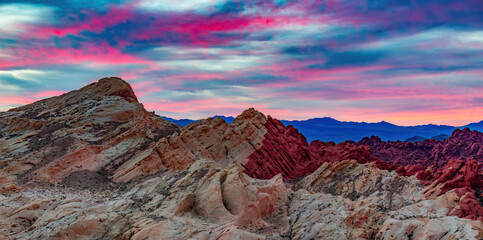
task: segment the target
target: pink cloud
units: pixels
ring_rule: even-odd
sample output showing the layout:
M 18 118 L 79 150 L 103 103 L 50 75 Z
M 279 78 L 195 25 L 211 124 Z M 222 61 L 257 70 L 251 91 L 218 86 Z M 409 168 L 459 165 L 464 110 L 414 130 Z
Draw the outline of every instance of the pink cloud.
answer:
M 81 49 L 45 47 L 11 48 L 4 49 L 9 56 L 9 58 L 3 58 L 0 64 L 0 69 L 6 69 L 14 67 L 23 66 L 23 67 L 44 64 L 53 65 L 72 64 L 87 63 L 93 64 L 93 63 L 102 65 L 107 64 L 151 64 L 147 61 L 138 57 L 123 53 L 118 49 L 105 44 L 95 45 L 91 44 Z
M 50 90 L 45 90 L 47 91 L 42 91 L 31 93 L 26 93 L 24 94 L 29 96 L 28 97 L 23 95 L 16 95 L 8 96 L 4 97 L 0 96 L 0 107 L 9 106 L 17 106 L 29 104 L 34 102 L 48 97 L 57 96 L 65 93 L 64 91 Z
M 50 38 L 54 36 L 65 36 L 69 34 L 73 35 L 77 35 L 83 31 L 99 32 L 103 30 L 107 27 L 115 25 L 126 21 L 134 16 L 132 10 L 125 6 L 121 7 L 112 6 L 105 14 L 99 14 L 93 11 L 87 10 L 82 10 L 82 13 L 86 16 L 87 20 L 78 20 L 75 22 L 66 26 L 30 26 L 30 31 L 28 31 L 28 35 L 23 36 L 23 38 L 29 39 L 33 37 L 36 38 Z
M 12 96 L 4 97 L 0 96 L 0 106 L 22 105 L 24 105 L 29 104 L 36 101 L 38 100 L 32 98 L 21 96 Z
M 67 92 L 64 91 L 52 90 L 45 90 L 47 91 L 42 91 L 34 93 L 30 95 L 32 98 L 39 99 L 55 96 L 58 96 L 63 94 Z
M 131 86 L 135 92 L 138 97 L 143 97 L 150 94 L 151 93 L 156 92 L 160 92 L 164 89 L 159 86 L 156 86 L 156 82 L 154 81 L 147 81 L 143 82 L 140 82 L 131 84 Z
M 146 109 L 159 111 L 163 112 L 180 113 L 185 113 L 189 112 L 194 113 L 199 113 L 205 111 L 217 114 L 229 115 L 232 114 L 238 114 L 245 109 L 250 107 L 254 107 L 262 109 L 266 109 L 266 105 L 262 103 L 256 103 L 256 104 L 245 102 L 235 101 L 224 99 L 210 98 L 212 99 L 201 99 L 189 100 L 171 101 L 167 100 L 155 102 L 149 102 L 143 103 Z

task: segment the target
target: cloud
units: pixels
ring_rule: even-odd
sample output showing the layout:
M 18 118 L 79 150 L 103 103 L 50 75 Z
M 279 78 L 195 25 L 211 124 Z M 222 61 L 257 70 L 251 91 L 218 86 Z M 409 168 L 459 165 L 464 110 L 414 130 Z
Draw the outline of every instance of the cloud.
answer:
M 54 9 L 49 7 L 35 5 L 21 4 L 0 4 L 0 12 L 2 24 L 1 22 L 0 27 L 0 34 L 4 35 L 16 35 L 22 33 L 26 33 L 30 25 L 33 25 L 48 22 L 52 19 Z
M 224 58 L 211 60 L 212 59 L 200 60 L 190 60 L 168 61 L 164 61 L 160 62 L 162 65 L 170 67 L 185 68 L 201 70 L 210 72 L 213 71 L 215 72 L 220 71 L 230 71 L 243 69 L 255 66 L 263 63 L 263 59 L 259 56 L 229 56 Z
M 6 93 L 11 92 L 17 91 L 21 90 L 21 88 L 15 85 L 9 84 L 4 83 L 0 77 L 0 89 L 2 89 L 2 92 Z
M 307 66 L 310 68 L 334 68 L 348 66 L 363 66 L 377 63 L 377 61 L 385 57 L 387 53 L 383 52 L 377 52 L 356 51 L 352 52 L 336 52 L 330 53 L 326 55 L 327 61 L 322 64 L 314 64 Z
M 170 11 L 177 12 L 194 11 L 201 12 L 206 11 L 213 8 L 218 5 L 220 1 L 216 0 L 179 0 L 175 1 L 167 0 L 141 0 L 136 2 L 135 6 L 141 9 L 148 11 Z
M 62 94 L 66 93 L 65 91 L 53 90 L 45 90 L 47 91 L 42 91 L 34 93 L 31 97 L 38 99 L 48 98 L 49 97 L 62 95 Z
M 33 82 L 39 82 L 41 78 L 48 74 L 52 74 L 53 73 L 49 71 L 45 71 L 30 69 L 22 69 L 18 70 L 12 70 L 4 71 L 0 70 L 0 76 L 3 75 L 9 75 L 17 79 L 22 81 Z
M 151 109 L 175 117 L 204 117 L 216 114 L 237 114 L 245 108 L 254 106 L 275 116 L 288 119 L 331 116 L 345 120 L 379 121 L 388 120 L 398 123 L 445 123 L 481 120 L 481 115 L 470 115 L 472 108 L 475 113 L 481 113 L 480 95 L 483 90 L 482 72 L 483 64 L 483 9 L 478 0 L 460 1 L 440 0 L 408 1 L 295 1 L 291 0 L 153 1 L 138 0 L 92 1 L 7 0 L 0 3 L 0 12 L 5 19 L 0 27 L 0 81 L 1 109 L 20 105 L 41 97 L 76 89 L 103 76 L 121 76 L 130 82 L 143 103 Z

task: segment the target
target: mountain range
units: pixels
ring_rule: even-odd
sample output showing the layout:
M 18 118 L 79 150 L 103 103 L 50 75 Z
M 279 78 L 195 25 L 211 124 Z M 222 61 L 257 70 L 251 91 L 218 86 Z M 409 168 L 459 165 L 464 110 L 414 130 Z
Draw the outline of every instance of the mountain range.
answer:
M 432 124 L 413 126 L 400 126 L 383 121 L 375 123 L 339 121 L 328 116 L 323 118 L 314 118 L 306 120 L 279 120 L 286 125 L 291 125 L 298 129 L 309 141 L 315 140 L 341 142 L 348 140 L 354 141 L 358 141 L 365 137 L 377 136 L 386 141 L 423 141 L 427 139 L 444 140 L 456 129 L 470 128 L 472 130 L 483 131 L 483 121 L 469 124 L 459 127 L 444 125 L 438 125 Z M 164 118 L 181 126 L 185 126 L 198 120 L 186 119 L 176 119 L 165 117 Z M 213 118 L 219 117 L 229 123 L 235 118 L 230 117 L 215 115 Z
M 366 137 L 359 141 L 329 142 L 317 140 L 310 141 L 294 127 L 249 107 L 229 123 L 221 118 L 205 118 L 182 127 L 144 109 L 128 83 L 119 78 L 111 77 L 102 79 L 80 89 L 0 113 L 0 239 L 376 239 L 483 239 L 483 133 L 467 128 L 454 130 L 447 139 L 415 142 L 385 141 L 376 136 Z

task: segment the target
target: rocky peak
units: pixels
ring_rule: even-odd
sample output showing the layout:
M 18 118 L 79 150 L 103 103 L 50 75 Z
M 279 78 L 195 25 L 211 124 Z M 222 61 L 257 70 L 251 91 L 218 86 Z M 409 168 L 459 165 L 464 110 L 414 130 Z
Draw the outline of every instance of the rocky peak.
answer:
M 367 143 L 368 145 L 372 143 L 380 143 L 383 141 L 379 138 L 381 137 L 376 136 L 372 136 L 369 138 L 370 137 L 365 137 L 359 142 L 365 144 Z
M 107 77 L 103 78 L 96 82 L 88 85 L 80 89 L 82 91 L 88 91 L 95 94 L 109 96 L 119 96 L 130 102 L 134 102 L 138 103 L 137 98 L 133 90 L 129 84 L 125 81 L 118 77 Z
M 46 182 L 58 182 L 77 171 L 84 170 L 95 172 L 111 174 L 124 163 L 129 161 L 137 155 L 150 150 L 149 146 L 164 137 L 172 134 L 177 131 L 179 127 L 157 116 L 146 111 L 137 99 L 128 83 L 119 78 L 112 77 L 102 79 L 83 88 L 17 108 L 3 114 L 0 123 L 0 132 L 4 134 L 0 138 L 0 175 L 10 175 L 23 182 L 37 181 Z
M 242 123 L 247 120 L 251 122 L 256 121 L 258 121 L 262 123 L 263 124 L 267 121 L 267 117 L 262 113 L 256 110 L 256 109 L 252 107 L 250 108 L 245 110 L 233 120 L 233 124 L 238 124 Z
M 452 138 L 475 138 L 473 137 L 482 138 L 483 140 L 483 134 L 475 130 L 471 131 L 469 128 L 465 128 L 463 129 L 455 129 L 452 134 L 451 137 Z

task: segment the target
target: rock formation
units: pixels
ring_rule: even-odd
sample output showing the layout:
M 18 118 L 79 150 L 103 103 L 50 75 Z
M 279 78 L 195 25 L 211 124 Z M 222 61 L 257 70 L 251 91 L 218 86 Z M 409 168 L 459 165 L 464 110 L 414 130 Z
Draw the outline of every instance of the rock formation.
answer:
M 127 83 L 118 78 L 105 78 L 78 90 L 27 105 L 0 113 L 0 130 L 3 136 L 0 142 L 0 175 L 14 177 L 24 183 L 33 181 L 55 183 L 76 172 L 82 170 L 111 173 L 116 171 L 119 166 L 143 153 L 145 149 L 159 140 L 179 130 L 179 127 L 153 114 L 146 111 L 138 101 L 131 88 Z
M 127 82 L 115 77 L 103 79 L 75 91 L 0 113 L 0 238 L 11 239 L 411 239 L 483 239 L 482 176 L 482 134 L 466 130 L 455 131 L 451 137 L 442 141 L 427 140 L 423 142 L 383 142 L 375 137 L 358 142 L 339 143 L 314 141 L 309 144 L 298 130 L 252 108 L 245 111 L 229 124 L 220 118 L 200 120 L 181 128 L 144 109 Z
M 441 141 L 431 140 L 427 140 L 415 143 L 398 141 L 394 142 L 383 142 L 377 137 L 365 138 L 356 144 L 362 146 L 369 146 L 371 150 L 371 154 L 379 159 L 389 163 L 394 163 L 400 165 L 418 164 L 425 167 L 432 166 L 439 168 L 445 165 L 451 159 L 465 159 L 472 158 L 481 164 L 483 161 L 483 133 L 476 131 L 471 131 L 467 128 L 462 130 L 456 129 L 450 137 Z
M 403 239 L 411 238 L 420 239 L 440 238 L 444 236 L 448 239 L 476 239 L 481 238 L 481 222 L 447 216 L 449 209 L 457 208 L 460 199 L 454 190 L 439 196 L 434 195 L 430 196 L 425 195 L 425 187 L 414 177 L 399 176 L 394 172 L 378 169 L 375 163 L 360 164 L 353 160 L 346 160 L 336 163 L 325 163 L 313 173 L 304 178 L 296 184 L 296 191 L 292 200 L 290 211 L 291 221 L 293 221 L 293 231 L 301 235 L 298 239 L 324 238 L 333 239 Z

